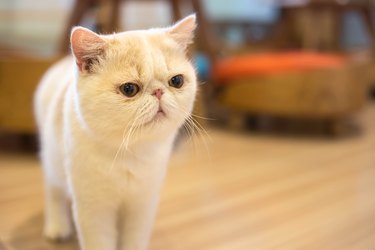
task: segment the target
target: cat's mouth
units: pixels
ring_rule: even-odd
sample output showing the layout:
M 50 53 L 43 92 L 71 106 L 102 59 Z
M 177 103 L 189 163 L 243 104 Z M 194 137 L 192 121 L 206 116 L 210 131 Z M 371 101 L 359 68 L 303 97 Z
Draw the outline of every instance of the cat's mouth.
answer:
M 155 115 L 154 118 L 154 119 L 165 118 L 166 116 L 164 111 L 162 107 L 160 105 L 158 109 L 158 110 Z
M 166 117 L 166 115 L 164 111 L 160 106 L 158 110 L 159 111 L 157 111 L 152 120 L 157 120 L 162 119 Z
M 147 125 L 159 122 L 165 119 L 166 118 L 166 114 L 164 110 L 160 107 L 159 107 L 157 111 L 152 117 L 150 120 L 143 124 L 146 125 Z

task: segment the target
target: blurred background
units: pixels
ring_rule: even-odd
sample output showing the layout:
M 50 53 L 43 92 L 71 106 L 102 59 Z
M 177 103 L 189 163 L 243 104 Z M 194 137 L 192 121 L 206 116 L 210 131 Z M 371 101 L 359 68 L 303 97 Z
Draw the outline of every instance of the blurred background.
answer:
M 0 249 L 78 249 L 76 241 L 56 245 L 46 242 L 41 236 L 43 205 L 42 177 L 38 160 L 36 132 L 32 111 L 32 96 L 39 79 L 48 67 L 69 53 L 69 34 L 72 26 L 81 25 L 101 33 L 166 26 L 191 13 L 197 13 L 198 25 L 195 43 L 189 52 L 198 72 L 200 89 L 194 112 L 199 128 L 185 133 L 191 136 L 176 149 L 163 193 L 150 249 L 309 249 L 375 249 L 375 63 L 375 2 L 371 0 L 99 0 L 1 0 L 0 5 Z

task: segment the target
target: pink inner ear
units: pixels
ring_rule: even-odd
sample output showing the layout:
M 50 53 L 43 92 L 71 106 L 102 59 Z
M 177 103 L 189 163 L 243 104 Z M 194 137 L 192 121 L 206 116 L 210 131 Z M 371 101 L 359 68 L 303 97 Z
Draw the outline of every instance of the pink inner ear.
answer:
M 103 52 L 104 47 L 106 43 L 100 36 L 93 32 L 87 29 L 80 27 L 72 29 L 71 40 L 72 51 L 76 59 L 78 65 L 81 71 L 84 70 L 85 64 L 88 59 L 93 58 L 99 55 Z

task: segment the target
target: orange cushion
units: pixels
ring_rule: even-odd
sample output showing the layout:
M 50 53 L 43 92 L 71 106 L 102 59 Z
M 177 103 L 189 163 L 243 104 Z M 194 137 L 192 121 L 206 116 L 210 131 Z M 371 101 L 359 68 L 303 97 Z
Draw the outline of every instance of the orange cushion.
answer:
M 340 67 L 347 61 L 345 57 L 340 55 L 309 52 L 284 52 L 282 53 L 267 53 L 239 56 L 222 59 L 215 63 L 212 68 L 212 75 L 216 82 L 222 84 L 226 84 L 228 80 L 250 76 L 259 76 L 309 70 L 313 69 L 334 68 Z

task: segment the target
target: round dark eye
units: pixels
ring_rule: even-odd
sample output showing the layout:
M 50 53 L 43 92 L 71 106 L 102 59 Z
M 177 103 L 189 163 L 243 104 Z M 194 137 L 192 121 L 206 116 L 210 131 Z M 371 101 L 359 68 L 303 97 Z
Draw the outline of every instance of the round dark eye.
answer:
M 121 92 L 123 94 L 128 97 L 132 97 L 136 95 L 139 91 L 140 89 L 138 85 L 134 83 L 127 83 L 120 85 L 119 89 Z
M 184 82 L 184 80 L 183 75 L 177 75 L 173 77 L 169 80 L 169 85 L 175 88 L 181 88 L 183 86 Z

